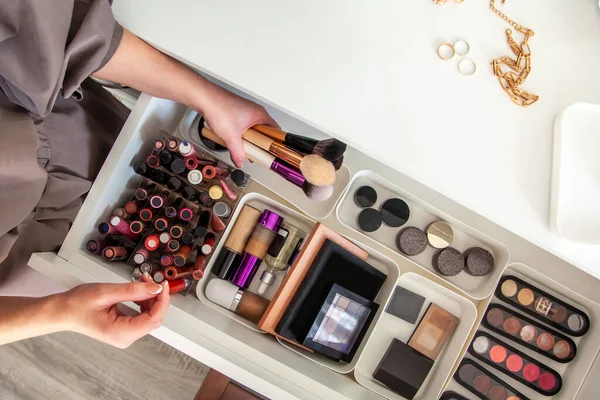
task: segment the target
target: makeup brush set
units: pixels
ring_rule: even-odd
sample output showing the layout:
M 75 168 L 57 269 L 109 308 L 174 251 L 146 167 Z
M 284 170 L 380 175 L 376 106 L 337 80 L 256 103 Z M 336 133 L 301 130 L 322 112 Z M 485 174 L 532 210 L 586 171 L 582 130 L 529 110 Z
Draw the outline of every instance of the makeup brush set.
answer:
M 249 176 L 240 170 L 234 169 L 210 156 L 190 143 L 173 137 L 153 141 L 150 153 L 133 163 L 133 170 L 142 177 L 140 184 L 121 207 L 114 208 L 111 215 L 98 224 L 98 232 L 104 236 L 99 239 L 90 239 L 85 246 L 89 253 L 100 255 L 107 261 L 124 261 L 133 267 L 132 280 L 138 282 L 145 273 L 158 283 L 169 279 L 171 293 L 187 291 L 195 280 L 203 278 L 206 262 L 212 257 L 213 251 L 230 221 L 230 217 L 244 191 Z
M 243 145 L 248 159 L 262 166 L 271 170 L 289 182 L 300 188 L 309 200 L 322 201 L 329 199 L 333 193 L 333 185 L 336 179 L 336 171 L 343 165 L 343 156 L 346 149 L 346 144 L 336 139 L 318 140 L 290 133 L 265 125 L 257 125 L 243 132 Z M 198 125 L 199 134 L 202 141 L 205 145 L 215 151 L 225 149 L 225 142 L 212 131 L 205 120 L 201 118 Z

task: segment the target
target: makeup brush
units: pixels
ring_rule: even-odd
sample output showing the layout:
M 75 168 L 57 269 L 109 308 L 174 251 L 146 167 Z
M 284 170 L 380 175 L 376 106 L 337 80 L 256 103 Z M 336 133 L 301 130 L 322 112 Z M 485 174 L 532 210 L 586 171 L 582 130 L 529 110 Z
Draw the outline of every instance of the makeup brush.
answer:
M 333 184 L 336 178 L 334 165 L 320 156 L 315 154 L 304 156 L 266 136 L 250 128 L 244 131 L 242 135 L 243 139 L 265 150 L 300 170 L 307 181 L 314 185 L 321 186 L 325 186 Z M 207 125 L 205 120 L 204 124 L 206 128 L 210 129 Z
M 307 181 L 300 171 L 296 170 L 294 167 L 283 161 L 279 160 L 274 156 L 249 142 L 243 141 L 244 149 L 248 158 L 258 164 L 270 169 L 291 183 L 301 188 L 309 200 L 318 201 L 324 201 L 331 197 L 333 193 L 333 185 L 320 186 L 314 185 Z M 216 143 L 225 146 L 224 141 L 208 128 L 204 127 L 201 132 L 204 137 Z
M 336 171 L 340 169 L 343 164 L 344 158 L 343 154 L 340 158 L 335 160 L 331 161 Z
M 303 154 L 317 154 L 327 160 L 332 161 L 339 159 L 344 153 L 347 147 L 346 144 L 336 139 L 318 140 L 283 131 L 276 128 L 265 125 L 257 125 L 252 128 L 263 134 L 279 141 Z

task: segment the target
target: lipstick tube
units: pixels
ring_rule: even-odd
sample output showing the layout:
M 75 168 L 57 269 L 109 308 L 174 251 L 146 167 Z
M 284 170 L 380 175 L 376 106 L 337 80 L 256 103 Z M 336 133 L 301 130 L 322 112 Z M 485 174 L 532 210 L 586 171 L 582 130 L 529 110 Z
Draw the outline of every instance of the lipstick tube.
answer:
M 238 200 L 237 199 L 238 197 L 236 193 L 232 191 L 226 183 L 221 179 L 219 181 L 223 190 L 228 198 L 232 201 Z
M 137 240 L 138 236 L 138 235 L 132 232 L 131 231 L 128 223 L 123 219 L 117 216 L 113 216 L 110 220 L 110 225 L 112 225 L 118 232 L 120 234 L 133 240 Z
M 118 208 L 114 209 L 112 214 L 113 216 L 117 216 L 123 219 L 126 219 L 130 217 L 130 214 L 126 212 L 127 211 L 123 208 Z
M 184 162 L 186 166 L 187 169 L 191 170 L 195 170 L 198 166 L 199 165 L 198 160 L 196 157 L 186 156 L 184 160 Z
M 130 201 L 125 204 L 124 209 L 126 213 L 131 215 L 135 214 L 138 210 L 138 206 L 136 201 Z
M 156 151 L 160 151 L 164 149 L 165 147 L 165 142 L 162 140 L 158 139 L 153 141 L 153 150 Z
M 217 215 L 213 214 L 212 216 L 211 225 L 212 229 L 217 233 L 220 233 L 224 231 L 226 227 L 224 223 Z
M 195 185 L 199 185 L 202 181 L 203 177 L 201 171 L 195 169 L 190 171 L 187 175 L 187 178 L 190 183 L 191 184 Z
M 134 221 L 130 223 L 130 231 L 135 234 L 141 234 L 145 227 L 145 224 L 141 221 Z
M 139 266 L 141 273 L 153 274 L 156 270 L 158 268 L 149 262 L 144 262 Z
M 94 239 L 90 239 L 86 244 L 86 250 L 91 254 L 101 254 L 104 249 L 104 248 L 108 247 L 110 241 L 101 239 L 100 240 Z
M 179 218 L 184 221 L 189 221 L 193 218 L 194 214 L 194 213 L 191 208 L 185 207 L 181 209 L 179 213 Z
M 153 214 L 152 210 L 148 208 L 143 208 L 145 209 L 140 210 L 139 216 L 141 221 L 147 222 L 151 222 L 153 218 Z
M 160 259 L 160 264 L 165 267 L 171 266 L 173 263 L 173 259 L 172 255 L 170 255 L 166 254 L 168 255 L 162 255 Z
M 161 232 L 166 230 L 168 227 L 168 221 L 164 218 L 159 218 L 155 220 L 154 225 L 154 226 L 156 230 Z
M 202 254 L 206 255 L 210 255 L 212 252 L 214 247 L 215 241 L 215 235 L 210 232 L 206 234 L 201 250 Z
M 113 226 L 106 222 L 101 222 L 98 226 L 97 228 L 99 233 L 107 235 L 114 235 L 119 234 L 119 231 Z
M 166 244 L 165 249 L 166 250 L 164 251 L 173 253 L 179 250 L 180 249 L 180 245 L 178 241 L 174 239 L 172 239 Z
M 156 168 L 160 166 L 160 161 L 159 157 L 153 154 L 146 158 L 146 165 L 151 168 Z
M 174 265 L 178 267 L 183 267 L 186 263 L 188 257 L 191 251 L 191 247 L 187 245 L 185 245 L 180 247 L 178 252 L 174 255 L 173 260 Z
M 148 172 L 148 165 L 147 165 L 145 160 L 138 160 L 133 163 L 132 167 L 135 173 L 136 173 L 142 176 L 147 176 Z
M 149 251 L 153 251 L 157 250 L 160 244 L 159 238 L 155 235 L 151 235 L 147 237 L 146 238 L 144 242 L 144 247 Z
M 205 179 L 224 178 L 225 178 L 229 175 L 229 171 L 226 169 L 209 165 L 207 165 L 202 168 L 202 174 Z
M 163 271 L 159 270 L 155 272 L 154 272 L 153 276 L 152 274 L 153 280 L 157 283 L 161 283 L 165 279 Z
M 151 184 L 144 186 L 146 187 L 136 189 L 134 193 L 134 198 L 138 201 L 143 201 L 147 199 L 149 194 L 150 193 L 155 189 L 155 185 L 156 184 L 152 183 Z
M 121 246 L 109 246 L 104 249 L 102 253 L 103 257 L 104 258 L 109 261 L 117 261 L 126 259 L 128 255 L 127 249 L 125 247 Z
M 269 210 L 265 210 L 262 214 L 249 239 L 245 247 L 242 256 L 242 260 L 239 267 L 231 280 L 231 282 L 241 288 L 247 289 L 250 285 L 263 259 L 276 236 L 284 218 Z
M 152 208 L 158 209 L 162 207 L 168 199 L 169 194 L 168 190 L 163 192 L 157 195 L 152 196 L 149 201 Z
M 159 184 L 165 184 L 168 179 L 170 176 L 166 174 L 162 171 L 157 169 L 152 169 L 149 174 L 148 178 L 152 181 Z
M 140 264 L 145 263 L 149 256 L 149 252 L 144 248 L 137 250 L 136 252 L 133 256 L 133 260 L 136 264 Z
M 172 226 L 169 232 L 173 239 L 178 239 L 182 236 L 184 231 L 182 227 L 179 225 L 175 225 L 173 226 Z
M 191 285 L 193 281 L 189 279 L 185 278 L 180 278 L 169 281 L 169 293 L 172 294 L 178 293 L 188 289 Z
M 180 154 L 185 157 L 189 157 L 194 156 L 198 153 L 197 152 L 191 143 L 185 140 L 180 143 L 180 144 L 178 148 L 179 154 Z
M 165 145 L 166 149 L 173 152 L 177 151 L 179 146 L 179 142 L 178 139 L 171 137 L 166 140 Z
M 181 191 L 181 195 L 185 200 L 192 201 L 194 200 L 196 196 L 196 192 L 195 189 L 190 186 L 185 186 Z
M 193 263 L 191 266 L 183 267 L 179 267 L 171 266 L 164 268 L 164 273 L 167 280 L 171 280 L 186 277 L 191 277 L 195 270 Z

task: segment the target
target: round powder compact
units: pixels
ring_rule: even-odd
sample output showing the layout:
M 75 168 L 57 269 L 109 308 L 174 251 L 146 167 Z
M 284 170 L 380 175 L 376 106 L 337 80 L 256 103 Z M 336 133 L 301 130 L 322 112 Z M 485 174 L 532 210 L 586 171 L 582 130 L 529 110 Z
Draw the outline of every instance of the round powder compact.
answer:
M 490 347 L 490 343 L 488 339 L 487 338 L 483 336 L 479 336 L 474 340 L 473 345 L 473 350 L 478 353 L 481 354 L 486 354 Z
M 539 335 L 537 339 L 537 347 L 541 349 L 541 350 L 548 351 L 553 348 L 553 347 L 555 343 L 554 337 L 550 334 L 546 332 L 544 332 Z
M 361 230 L 367 232 L 373 232 L 377 230 L 381 227 L 382 223 L 382 218 L 381 214 L 378 210 L 371 208 L 366 208 L 359 214 L 357 222 L 358 225 Z
M 396 238 L 396 245 L 399 250 L 404 254 L 410 256 L 415 256 L 420 254 L 427 249 L 427 239 L 425 233 L 421 230 L 415 227 L 407 227 L 399 232 Z
M 394 227 L 399 227 L 403 225 L 408 221 L 410 214 L 410 210 L 406 202 L 401 199 L 397 198 L 393 198 L 387 200 L 382 204 L 380 209 L 381 215 L 383 221 L 387 226 Z
M 517 292 L 517 285 L 515 281 L 509 279 L 504 281 L 501 287 L 501 292 L 505 297 L 509 298 L 514 296 Z
M 493 326 L 497 327 L 503 324 L 504 317 L 502 311 L 496 308 L 492 309 L 487 312 L 487 321 Z
M 449 247 L 448 248 L 440 250 L 434 255 L 433 260 L 433 264 L 437 271 L 441 274 L 445 276 L 454 276 L 460 273 L 464 268 L 464 264 L 465 264 L 463 255 L 457 250 L 453 248 Z
M 531 305 L 534 301 L 535 296 L 534 295 L 533 291 L 527 288 L 524 288 L 519 291 L 518 296 L 518 302 L 524 306 L 528 306 Z
M 557 342 L 556 343 L 553 348 L 553 353 L 559 358 L 563 359 L 568 357 L 571 353 L 571 347 L 568 342 L 564 341 L 565 340 L 561 340 Z
M 521 330 L 520 332 L 520 336 L 522 340 L 529 343 L 533 341 L 537 336 L 537 329 L 532 325 L 525 325 Z
M 372 187 L 368 186 L 363 186 L 358 188 L 354 194 L 354 199 L 356 204 L 360 207 L 364 208 L 373 206 L 377 200 L 377 192 Z
M 453 240 L 453 229 L 447 222 L 443 221 L 438 221 L 429 225 L 426 229 L 426 233 L 429 244 L 433 247 L 438 249 L 442 249 L 446 248 L 450 246 Z
M 504 331 L 516 337 L 521 329 L 521 324 L 517 318 L 513 317 L 509 317 L 504 321 L 503 325 Z
M 494 266 L 494 258 L 490 252 L 482 248 L 478 247 L 474 247 L 466 251 L 464 255 L 465 259 L 466 270 L 470 275 L 477 276 L 484 276 L 489 274 L 492 270 Z

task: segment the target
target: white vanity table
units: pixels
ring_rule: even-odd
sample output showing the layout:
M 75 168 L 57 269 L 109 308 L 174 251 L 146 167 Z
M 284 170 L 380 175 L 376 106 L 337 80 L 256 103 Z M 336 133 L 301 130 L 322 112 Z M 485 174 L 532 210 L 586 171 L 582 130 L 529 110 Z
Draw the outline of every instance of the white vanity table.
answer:
M 180 0 L 171 2 L 119 0 L 114 3 L 115 16 L 121 24 L 160 49 L 274 107 L 268 109 L 285 128 L 307 134 L 318 131 L 341 138 L 353 147 L 345 156 L 352 173 L 368 168 L 423 200 L 508 246 L 511 262 L 520 261 L 600 305 L 600 282 L 582 271 L 600 277 L 600 248 L 568 243 L 550 233 L 548 223 L 553 120 L 557 113 L 575 101 L 600 102 L 600 72 L 597 67 L 600 38 L 600 13 L 594 1 L 579 0 L 570 2 L 530 0 L 525 7 L 516 0 L 509 1 L 504 11 L 537 32 L 531 40 L 533 71 L 524 87 L 542 97 L 539 102 L 525 110 L 514 105 L 502 91 L 487 65 L 493 57 L 507 54 L 503 22 L 491 14 L 486 3 L 470 0 L 438 7 L 428 0 L 413 2 L 304 1 L 258 2 L 251 3 Z M 285 348 L 257 342 L 245 335 L 245 330 L 189 296 L 175 299 L 162 327 L 153 335 L 269 398 L 383 399 L 355 383 L 351 376 L 332 373 L 300 357 L 291 357 Z M 87 202 L 77 220 L 90 219 L 76 224 L 59 255 L 35 254 L 29 265 L 67 286 L 93 281 L 122 282 L 126 280 L 118 271 L 98 267 L 77 249 L 88 225 L 96 223 L 94 205 Z M 172 132 L 185 112 L 183 107 L 143 95 L 134 110 L 89 197 L 109 197 L 112 176 L 118 169 L 119 154 L 130 159 L 135 149 L 130 143 L 142 139 L 149 121 Z M 442 41 L 466 38 L 479 71 L 472 77 L 462 77 L 456 69 L 457 60 L 440 61 L 434 50 Z M 436 282 L 443 281 L 370 240 L 363 241 L 398 262 L 402 273 L 415 270 Z M 360 238 L 337 222 L 334 213 L 322 221 L 351 238 Z M 475 300 L 481 314 L 488 303 Z

